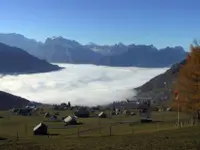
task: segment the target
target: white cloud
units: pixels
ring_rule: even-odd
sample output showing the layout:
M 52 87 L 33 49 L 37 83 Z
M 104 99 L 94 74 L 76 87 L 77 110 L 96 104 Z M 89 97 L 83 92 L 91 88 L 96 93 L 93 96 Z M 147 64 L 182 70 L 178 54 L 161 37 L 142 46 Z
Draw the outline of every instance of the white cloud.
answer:
M 71 101 L 72 105 L 94 105 L 105 104 L 114 101 L 132 97 L 136 94 L 132 89 L 141 85 L 157 75 L 164 72 L 167 68 L 154 69 L 138 68 L 132 67 L 126 68 L 110 67 L 87 65 L 82 65 L 60 64 L 60 66 L 65 67 L 65 69 L 57 72 L 27 75 L 9 76 L 3 76 L 0 80 L 0 90 L 8 92 L 35 101 L 46 103 L 58 103 Z

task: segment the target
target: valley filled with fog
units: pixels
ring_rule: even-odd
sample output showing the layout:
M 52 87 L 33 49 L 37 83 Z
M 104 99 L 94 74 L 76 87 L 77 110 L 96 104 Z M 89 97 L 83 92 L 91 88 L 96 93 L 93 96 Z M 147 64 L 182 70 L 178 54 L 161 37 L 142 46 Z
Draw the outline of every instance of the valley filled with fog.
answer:
M 143 84 L 155 76 L 167 70 L 169 68 L 156 68 L 154 69 L 150 68 L 122 67 L 124 68 L 116 67 L 111 67 L 88 65 L 59 64 L 58 65 L 66 68 L 60 71 L 47 73 L 35 74 L 12 76 L 9 75 L 0 77 L 0 90 L 26 98 L 32 101 L 54 104 L 58 104 L 62 102 L 66 102 L 71 101 L 72 105 L 87 105 L 91 106 L 96 105 L 106 104 L 110 102 L 122 100 L 126 98 L 129 98 L 137 94 L 132 89 Z

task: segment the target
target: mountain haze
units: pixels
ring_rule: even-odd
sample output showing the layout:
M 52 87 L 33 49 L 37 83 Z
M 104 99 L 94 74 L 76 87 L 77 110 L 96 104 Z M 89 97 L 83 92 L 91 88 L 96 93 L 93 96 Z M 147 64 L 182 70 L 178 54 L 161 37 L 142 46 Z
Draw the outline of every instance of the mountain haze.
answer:
M 20 34 L 12 33 L 9 33 L 5 34 L 0 34 L 0 42 L 10 46 L 17 47 L 22 49 L 28 52 L 33 55 L 37 55 L 38 52 L 37 52 L 42 44 L 41 42 L 35 41 L 37 40 L 27 38 Z
M 84 46 L 77 42 L 72 40 L 68 40 L 62 37 L 56 37 L 54 38 L 47 38 L 40 50 L 41 54 L 40 58 L 41 57 L 42 57 L 48 61 L 50 62 L 59 63 L 65 63 L 84 64 L 96 64 L 99 59 L 100 59 L 101 55 Z
M 26 50 L 29 53 L 39 58 L 47 60 L 48 62 L 59 63 L 85 64 L 90 64 L 112 66 L 126 66 L 149 67 L 168 67 L 175 63 L 182 61 L 185 57 L 186 53 L 181 46 L 171 47 L 167 47 L 162 49 L 158 49 L 152 45 L 137 45 L 133 44 L 129 45 L 124 45 L 123 43 L 119 43 L 114 45 L 99 45 L 92 43 L 85 45 L 83 45 L 74 40 L 66 39 L 60 36 L 60 37 L 47 38 L 44 43 L 31 39 L 26 38 L 23 35 L 11 33 L 13 34 L 0 34 L 0 42 Z
M 103 60 L 101 60 L 101 63 L 105 65 L 118 66 L 128 66 L 147 67 L 168 67 L 174 64 L 175 63 L 182 61 L 185 57 L 187 53 L 186 53 L 182 47 L 168 47 L 159 50 L 152 45 L 146 46 L 148 45 L 129 45 L 127 51 L 119 55 L 108 56 L 103 58 Z

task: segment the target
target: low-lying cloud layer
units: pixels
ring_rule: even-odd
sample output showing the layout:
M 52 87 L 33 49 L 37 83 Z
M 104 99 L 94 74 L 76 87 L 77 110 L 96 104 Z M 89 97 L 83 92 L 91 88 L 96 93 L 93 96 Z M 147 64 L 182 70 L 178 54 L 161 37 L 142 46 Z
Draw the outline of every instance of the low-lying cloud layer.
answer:
M 57 104 L 63 102 L 71 101 L 72 105 L 96 105 L 105 104 L 114 101 L 122 100 L 126 98 L 130 98 L 136 94 L 132 89 L 139 86 L 143 84 L 155 76 L 163 72 L 168 68 L 153 69 L 137 68 L 133 67 L 125 68 L 110 67 L 87 65 L 82 65 L 60 64 L 60 66 L 65 67 L 65 69 L 57 72 L 27 75 L 11 76 L 5 76 L 0 79 L 0 90 L 8 92 L 28 99 L 34 101 L 46 103 Z

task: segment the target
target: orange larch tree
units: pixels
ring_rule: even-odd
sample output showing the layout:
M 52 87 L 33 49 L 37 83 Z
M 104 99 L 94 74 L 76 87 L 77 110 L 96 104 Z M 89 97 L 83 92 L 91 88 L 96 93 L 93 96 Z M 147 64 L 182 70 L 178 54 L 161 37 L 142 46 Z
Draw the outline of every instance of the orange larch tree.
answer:
M 195 46 L 191 46 L 191 50 L 188 55 L 187 57 L 186 64 L 181 67 L 175 86 L 175 90 L 176 90 L 178 94 L 178 98 L 173 101 L 174 102 L 173 105 L 175 105 L 179 104 L 180 108 L 180 110 L 188 113 L 192 115 L 194 120 L 196 118 L 200 119 L 200 46 L 198 45 Z

